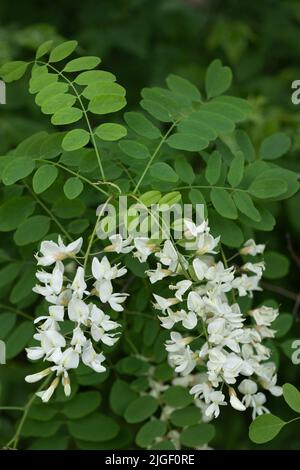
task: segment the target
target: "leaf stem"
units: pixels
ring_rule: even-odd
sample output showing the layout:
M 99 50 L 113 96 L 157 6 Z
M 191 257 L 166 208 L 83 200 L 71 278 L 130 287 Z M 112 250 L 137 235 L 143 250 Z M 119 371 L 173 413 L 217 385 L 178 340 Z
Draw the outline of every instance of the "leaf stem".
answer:
M 134 195 L 138 190 L 153 161 L 157 155 L 161 148 L 172 131 L 177 124 L 176 120 L 170 127 L 160 141 L 151 157 L 150 158 L 142 174 L 137 183 L 133 192 Z

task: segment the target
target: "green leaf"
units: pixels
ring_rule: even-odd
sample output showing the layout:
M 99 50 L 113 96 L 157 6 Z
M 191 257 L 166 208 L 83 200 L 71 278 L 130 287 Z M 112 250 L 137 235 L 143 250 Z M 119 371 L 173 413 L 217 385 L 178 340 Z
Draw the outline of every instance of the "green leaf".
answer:
M 62 141 L 64 137 L 65 133 L 57 132 L 59 133 L 50 134 L 43 142 L 40 149 L 40 153 L 42 158 L 45 159 L 51 159 L 55 158 L 61 154 L 62 152 Z
M 162 437 L 166 433 L 167 427 L 167 423 L 156 419 L 148 422 L 143 425 L 139 430 L 136 437 L 136 444 L 142 448 L 146 448 L 152 444 L 157 438 Z
M 61 89 L 63 84 L 64 86 L 64 90 L 68 89 L 68 85 L 65 83 L 64 85 L 62 82 L 58 82 L 58 75 L 53 73 L 45 73 L 41 74 L 37 74 L 39 75 L 34 74 L 30 80 L 29 85 L 29 92 L 32 94 L 41 93 L 49 87 L 56 85 L 58 83 Z M 38 105 L 41 105 L 39 104 L 37 96 L 35 100 Z M 48 96 L 52 96 L 48 94 L 48 90 L 44 92 Z
M 75 103 L 77 98 L 73 95 L 64 93 L 59 93 L 55 95 L 42 101 L 41 110 L 44 114 L 48 115 L 53 114 L 61 109 L 68 108 L 72 107 Z M 47 91 L 49 91 L 48 87 L 47 86 Z M 55 84 L 58 85 L 60 84 Z
M 69 90 L 68 84 L 63 82 L 59 82 L 56 80 L 51 79 L 50 83 L 47 82 L 43 76 L 38 79 L 41 81 L 41 84 L 36 84 L 36 89 L 38 85 L 39 90 L 36 96 L 35 101 L 38 106 L 43 106 L 46 102 L 48 108 L 52 106 L 53 110 L 56 104 L 58 107 L 60 102 L 65 100 L 64 94 Z M 70 98 L 68 97 L 72 96 L 72 98 L 76 100 L 76 97 L 72 95 L 67 95 L 68 101 Z M 57 101 L 59 98 L 59 102 Z M 49 109 L 48 112 L 49 115 Z
M 202 417 L 199 408 L 198 408 L 194 406 L 189 406 L 184 408 L 173 411 L 173 412 L 170 417 L 170 420 L 174 426 L 179 427 L 183 427 L 192 425 L 196 424 L 200 422 Z
M 26 196 L 19 196 L 21 197 L 16 197 L 6 200 L 0 207 L 0 231 L 5 232 L 9 231 L 14 230 L 28 217 L 34 212 L 35 206 L 35 202 L 30 198 Z
M 21 270 L 22 266 L 19 261 L 14 263 L 11 263 L 6 266 L 0 270 L 0 287 L 3 287 L 9 284 L 15 280 L 19 274 L 20 270 Z
M 143 99 L 140 103 L 141 107 L 147 111 L 151 115 L 158 120 L 164 122 L 168 123 L 173 121 L 173 117 L 166 107 L 152 100 L 148 99 Z
M 241 212 L 251 219 L 258 222 L 261 220 L 261 216 L 259 212 L 256 208 L 249 194 L 244 191 L 238 191 L 233 193 L 233 199 L 236 206 L 240 212 Z
M 36 280 L 35 273 L 36 275 L 36 270 L 34 266 L 29 266 L 28 268 L 24 267 L 23 271 L 20 278 L 18 280 L 14 285 L 11 292 L 10 297 L 10 302 L 14 304 L 18 303 L 30 295 L 35 284 L 36 284 Z
M 11 312 L 7 312 L 9 313 L 4 313 L 0 314 L 0 325 L 1 323 L 0 338 L 1 340 L 5 339 L 7 335 L 11 332 L 15 325 L 17 316 L 13 313 Z
M 48 233 L 50 225 L 51 220 L 49 217 L 41 215 L 37 215 L 29 218 L 19 225 L 14 235 L 14 239 L 15 243 L 19 246 L 24 246 L 38 241 L 42 239 Z
M 113 82 L 116 81 L 116 76 L 111 73 L 107 71 L 99 70 L 94 70 L 90 71 L 86 71 L 79 74 L 74 80 L 76 84 L 84 86 L 85 85 L 89 85 L 95 82 L 100 81 L 102 82 L 107 81 Z
M 272 322 L 272 329 L 276 330 L 275 336 L 276 338 L 280 338 L 284 336 L 291 328 L 293 324 L 293 317 L 291 314 L 285 313 L 280 313 L 278 317 Z
M 229 184 L 233 187 L 237 187 L 240 183 L 243 177 L 244 173 L 244 156 L 242 152 L 238 151 L 234 157 L 230 165 L 229 171 L 227 177 Z
M 58 175 L 58 171 L 56 167 L 54 165 L 50 165 L 46 164 L 38 168 L 35 174 L 34 174 L 32 183 L 33 189 L 36 194 L 39 194 L 45 191 L 53 184 L 56 179 Z
M 191 396 L 186 388 L 179 386 L 170 386 L 165 392 L 163 396 L 164 401 L 166 405 L 173 407 L 173 408 L 184 407 L 192 403 L 193 401 L 193 397 Z
M 191 101 L 194 101 L 201 102 L 201 95 L 199 91 L 196 86 L 191 83 L 187 80 L 179 76 L 172 74 L 167 77 L 166 81 L 168 86 L 170 90 L 177 94 L 182 95 L 187 98 Z
M 264 272 L 263 277 L 267 279 L 279 279 L 284 277 L 288 274 L 290 266 L 290 262 L 288 258 L 280 253 L 273 251 L 266 251 L 264 255 L 264 259 L 266 266 L 266 268 Z
M 124 415 L 126 409 L 131 402 L 137 398 L 136 393 L 132 390 L 127 382 L 117 379 L 112 386 L 109 397 L 110 405 L 114 413 L 120 416 Z
M 237 129 L 235 132 L 235 138 L 238 145 L 240 149 L 243 153 L 245 157 L 245 160 L 250 162 L 254 160 L 255 160 L 255 150 L 251 141 L 248 135 L 245 131 L 241 129 Z
M 215 434 L 215 427 L 211 424 L 199 424 L 191 426 L 184 429 L 181 434 L 180 438 L 181 444 L 187 447 L 191 447 L 193 448 L 202 446 L 212 440 Z
M 11 185 L 24 178 L 31 174 L 35 167 L 35 162 L 29 158 L 25 157 L 18 157 L 12 159 L 4 168 L 2 175 L 2 180 L 5 185 Z
M 14 329 L 13 333 L 11 334 L 6 342 L 6 359 L 11 359 L 19 354 L 25 347 L 32 338 L 34 331 L 34 327 L 32 321 L 25 321 L 18 326 L 18 327 Z
M 180 192 L 178 191 L 173 191 L 169 193 L 168 193 L 161 197 L 159 201 L 158 202 L 159 206 L 161 206 L 165 204 L 169 206 L 170 207 L 180 201 L 182 197 Z
M 175 169 L 181 181 L 182 181 L 189 184 L 193 183 L 195 176 L 193 169 L 189 162 L 188 163 L 187 159 L 182 156 L 177 156 L 175 162 Z
M 209 157 L 207 164 L 207 166 L 205 172 L 205 177 L 210 184 L 212 185 L 216 184 L 220 177 L 221 173 L 222 163 L 222 159 L 221 155 L 218 151 L 214 151 Z
M 51 119 L 51 123 L 55 125 L 62 125 L 71 124 L 75 122 L 76 122 L 82 118 L 83 114 L 82 110 L 72 107 L 67 107 L 61 109 L 54 113 Z
M 156 204 L 161 198 L 161 192 L 159 191 L 152 190 L 143 194 L 139 197 L 139 201 L 147 207 L 149 207 L 153 204 Z
M 97 96 L 90 101 L 88 108 L 89 111 L 95 114 L 106 114 L 118 111 L 126 106 L 126 100 L 124 96 L 117 95 L 113 94 L 103 94 L 99 93 Z
M 262 174 L 253 181 L 248 189 L 249 193 L 253 196 L 257 198 L 264 199 L 272 198 L 280 195 L 284 193 L 288 188 L 287 184 L 283 180 L 279 179 L 265 177 Z
M 9 83 L 20 79 L 25 73 L 29 64 L 29 63 L 22 61 L 16 61 L 12 62 L 9 62 L 3 65 L 0 70 L 0 75 L 6 83 Z
M 83 57 L 74 59 L 67 63 L 63 70 L 65 72 L 75 72 L 85 70 L 89 70 L 93 69 L 98 66 L 101 62 L 101 59 L 97 57 L 93 56 L 85 56 L 87 57 Z
M 153 140 L 157 139 L 161 137 L 161 133 L 159 129 L 148 119 L 141 113 L 135 112 L 128 112 L 124 114 L 124 118 L 129 127 L 133 130 L 139 135 L 148 139 Z
M 74 129 L 72 130 L 66 134 L 62 142 L 62 148 L 66 151 L 70 151 L 77 150 L 85 146 L 89 142 L 90 138 L 90 133 L 83 129 Z
M 27 419 L 25 422 L 23 427 L 21 431 L 21 435 L 25 437 L 44 437 L 44 438 L 52 436 L 56 434 L 61 426 L 62 422 L 58 420 L 46 421 L 44 422 Z
M 237 219 L 237 210 L 229 192 L 224 189 L 218 188 L 213 188 L 210 193 L 210 197 L 213 205 L 217 212 L 222 216 L 231 219 Z
M 101 402 L 101 396 L 99 392 L 95 391 L 86 391 L 88 392 L 83 392 L 76 395 L 71 401 L 67 401 L 63 409 L 63 413 L 67 418 L 72 419 L 78 419 L 83 417 L 93 412 L 98 409 Z
M 125 97 L 126 93 L 125 88 L 118 84 L 108 80 L 102 80 L 91 83 L 83 90 L 82 95 L 89 100 L 91 100 L 97 97 L 112 96 Z
M 119 431 L 119 425 L 111 417 L 98 413 L 94 413 L 90 415 L 85 417 L 78 420 L 70 421 L 67 423 L 70 434 L 77 439 L 81 439 L 86 441 L 95 442 L 103 442 L 107 441 L 116 437 Z
M 57 46 L 52 50 L 50 54 L 49 61 L 50 63 L 54 62 L 58 62 L 64 59 L 73 53 L 76 48 L 78 44 L 77 41 L 72 40 L 63 43 Z
M 84 188 L 84 186 L 82 182 L 79 178 L 75 177 L 70 177 L 65 183 L 63 189 L 65 194 L 67 198 L 71 200 L 74 199 L 80 195 Z
M 158 402 L 153 397 L 149 396 L 143 396 L 138 398 L 129 404 L 125 411 L 125 416 L 124 414 L 125 420 L 129 423 L 138 423 L 144 421 L 155 413 L 158 407 Z
M 205 139 L 196 134 L 180 133 L 175 133 L 170 136 L 166 141 L 168 145 L 172 148 L 181 150 L 192 151 L 192 152 L 196 151 L 200 151 L 208 146 L 209 142 Z
M 291 140 L 289 136 L 281 132 L 276 133 L 264 139 L 260 147 L 259 152 L 261 157 L 265 160 L 273 160 L 279 158 L 289 151 L 291 144 Z
M 150 172 L 152 177 L 159 180 L 163 181 L 172 182 L 177 182 L 178 180 L 178 176 L 171 166 L 164 162 L 158 162 L 153 164 L 150 168 Z
M 220 95 L 230 87 L 232 79 L 232 72 L 230 68 L 226 66 L 223 66 L 220 60 L 216 58 L 209 66 L 207 70 L 205 81 L 205 86 L 208 99 L 209 98 Z
M 116 141 L 126 136 L 127 134 L 127 129 L 123 126 L 118 124 L 110 123 L 105 123 L 103 124 L 102 124 L 96 128 L 95 133 L 99 138 L 105 141 Z
M 149 159 L 150 157 L 150 153 L 147 147 L 144 145 L 133 140 L 123 140 L 123 141 L 119 143 L 119 146 L 122 151 L 127 155 L 135 159 Z
M 53 40 L 48 40 L 44 42 L 38 47 L 36 54 L 36 59 L 39 59 L 49 52 L 51 50 L 53 42 Z
M 269 441 L 276 437 L 280 431 L 286 423 L 278 417 L 272 414 L 264 414 L 257 417 L 251 424 L 249 430 L 249 437 L 254 443 L 261 444 Z
M 215 237 L 219 236 L 221 233 L 221 242 L 226 245 L 230 247 L 239 248 L 242 244 L 244 240 L 244 236 L 242 231 L 240 227 L 233 221 L 225 218 L 221 216 L 214 210 L 210 208 L 208 216 L 210 223 L 211 228 L 213 233 Z
M 283 395 L 284 399 L 290 408 L 294 411 L 298 413 L 300 413 L 300 393 L 298 389 L 293 385 L 289 383 L 287 383 L 283 385 Z

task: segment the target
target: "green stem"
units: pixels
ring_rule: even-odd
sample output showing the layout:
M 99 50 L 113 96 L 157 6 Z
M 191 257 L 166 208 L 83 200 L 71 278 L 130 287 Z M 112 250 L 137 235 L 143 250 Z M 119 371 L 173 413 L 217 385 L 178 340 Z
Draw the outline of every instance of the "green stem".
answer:
M 13 437 L 6 446 L 6 447 L 10 447 L 11 443 L 14 450 L 15 448 L 16 450 L 20 436 L 22 430 L 26 420 L 29 412 L 37 396 L 36 393 L 38 392 L 42 390 L 48 383 L 52 377 L 52 375 L 50 375 L 42 383 L 38 389 L 37 392 L 33 394 L 31 398 L 29 399 L 27 403 L 23 408 L 23 414 L 19 423 L 15 434 Z
M 0 411 L 1 411 L 20 410 L 18 411 L 24 410 L 24 407 L 16 406 L 0 406 Z
M 78 173 L 74 171 L 59 163 L 44 159 L 37 159 L 37 161 L 48 164 L 51 164 L 62 169 L 67 172 L 77 177 L 83 181 L 90 185 L 96 190 L 107 196 L 110 194 L 96 185 L 98 184 L 92 182 L 92 181 Z
M 1 309 L 4 309 L 12 312 L 17 314 L 18 315 L 23 317 L 24 318 L 31 320 L 33 320 L 33 317 L 32 317 L 28 314 L 27 313 L 22 311 L 18 309 L 16 309 L 8 305 L 4 304 L 1 303 L 0 306 Z
M 174 122 L 160 141 L 154 152 L 150 158 L 133 192 L 134 195 L 137 191 L 149 169 L 152 163 L 155 158 L 168 137 L 174 128 L 177 124 L 177 122 Z

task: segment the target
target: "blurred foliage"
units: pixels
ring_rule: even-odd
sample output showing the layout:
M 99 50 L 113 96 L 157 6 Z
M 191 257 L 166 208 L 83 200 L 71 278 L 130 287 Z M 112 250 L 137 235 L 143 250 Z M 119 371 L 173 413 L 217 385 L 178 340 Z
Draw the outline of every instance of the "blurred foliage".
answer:
M 291 82 L 300 78 L 300 52 L 297 47 L 300 35 L 300 3 L 296 0 L 266 0 L 241 3 L 237 0 L 107 0 L 78 2 L 63 0 L 56 9 L 51 1 L 32 1 L 2 0 L 0 6 L 0 65 L 10 60 L 29 60 L 39 44 L 48 39 L 77 39 L 81 47 L 80 53 L 101 56 L 106 69 L 117 73 L 119 82 L 126 88 L 130 111 L 137 107 L 140 91 L 145 86 L 161 86 L 168 73 L 176 73 L 199 85 L 203 83 L 205 71 L 212 59 L 219 58 L 231 67 L 235 78 L 231 93 L 250 100 L 255 108 L 246 127 L 257 150 L 263 139 L 278 131 L 285 131 L 292 138 L 292 149 L 287 156 L 277 161 L 282 166 L 300 173 L 299 152 L 300 148 L 298 107 L 291 103 Z M 260 233 L 257 240 L 268 243 L 268 251 L 278 252 L 290 259 L 290 264 L 275 259 L 269 277 L 265 282 L 265 290 L 260 296 L 262 300 L 273 299 L 279 303 L 281 311 L 294 315 L 295 321 L 291 330 L 280 339 L 279 351 L 273 351 L 279 362 L 279 383 L 290 382 L 299 387 L 300 369 L 290 361 L 291 339 L 299 337 L 299 278 L 300 230 L 299 213 L 300 197 L 299 193 L 287 201 L 273 203 L 272 212 L 278 222 L 274 231 Z M 49 120 L 41 114 L 20 82 L 9 87 L 6 107 L 1 107 L 0 136 L 0 152 L 3 156 L 26 137 L 37 131 L 49 129 Z M 285 428 L 275 440 L 262 446 L 257 446 L 249 441 L 248 432 L 250 417 L 245 414 L 234 413 L 227 407 L 216 423 L 216 435 L 209 445 L 218 449 L 300 449 L 297 421 Z M 25 431 L 26 446 L 30 448 L 65 448 L 71 445 L 66 431 L 68 412 L 60 400 L 56 404 L 48 407 L 48 413 L 58 416 L 51 430 L 43 432 L 44 412 L 38 404 Z M 23 404 L 29 392 L 22 380 L 30 368 L 21 354 L 6 367 L 1 367 L 0 374 L 2 384 L 1 403 Z M 109 407 L 106 390 L 93 376 L 88 377 L 83 370 L 77 377 L 78 384 L 99 389 L 103 396 L 102 413 Z M 4 444 L 13 433 L 13 427 L 18 415 L 10 414 L 0 416 L 0 442 Z M 291 417 L 282 398 L 274 398 L 267 404 L 273 413 L 287 420 Z M 112 438 L 111 447 L 132 447 L 135 437 L 131 432 L 119 433 L 117 442 Z M 146 299 L 137 294 L 132 310 L 146 311 Z M 137 341 L 145 325 L 136 320 L 131 334 Z M 1 286 L 0 301 L 4 303 L 10 292 L 10 283 L 7 287 Z M 138 368 L 128 371 L 124 364 L 120 374 L 139 376 Z M 77 447 L 84 448 L 86 440 L 76 437 L 76 429 L 72 426 Z M 1 233 L 2 250 L 7 245 L 11 234 Z M 133 287 L 138 292 L 143 293 L 143 278 Z M 35 420 L 39 421 L 38 432 L 34 427 Z M 20 334 L 30 337 L 32 330 Z M 155 348 L 150 337 L 148 347 Z M 97 442 L 90 448 L 101 448 Z M 162 345 L 163 338 L 159 337 L 156 341 Z M 141 382 L 135 382 L 137 387 L 143 386 Z M 227 433 L 229 419 L 231 432 Z M 129 351 L 131 345 L 124 340 Z M 26 302 L 20 308 L 27 308 Z M 13 271 L 11 281 L 15 279 Z

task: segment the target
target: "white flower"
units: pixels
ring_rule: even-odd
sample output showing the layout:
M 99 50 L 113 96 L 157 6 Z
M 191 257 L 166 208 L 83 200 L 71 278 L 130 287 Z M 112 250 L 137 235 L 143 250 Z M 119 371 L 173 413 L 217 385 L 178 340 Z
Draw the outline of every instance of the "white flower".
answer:
M 118 265 L 112 266 L 105 255 L 100 262 L 97 258 L 93 258 L 92 265 L 92 273 L 96 281 L 94 284 L 95 288 L 99 295 L 101 301 L 104 303 L 108 302 L 113 292 L 112 280 L 122 276 L 127 272 L 126 268 L 118 268 Z
M 107 369 L 101 364 L 104 362 L 105 358 L 103 354 L 104 353 L 97 353 L 94 349 L 90 340 L 88 340 L 85 344 L 83 349 L 82 356 L 82 360 L 85 365 L 91 368 L 96 372 L 103 372 Z
M 248 262 L 242 266 L 242 269 L 245 271 L 249 271 L 253 273 L 258 275 L 258 276 L 262 277 L 263 272 L 265 269 L 265 264 L 264 262 L 254 263 Z
M 171 338 L 172 339 L 166 341 L 166 350 L 169 352 L 176 352 L 182 350 L 185 346 L 191 342 L 192 338 L 186 337 L 182 337 L 181 333 L 175 332 L 171 332 L 170 336 Z
M 169 298 L 167 299 L 163 297 L 156 294 L 153 294 L 154 297 L 156 301 L 156 304 L 154 304 L 154 307 L 159 310 L 163 311 L 165 313 L 169 307 L 170 307 L 180 301 L 176 298 Z
M 93 304 L 91 311 L 90 317 L 91 327 L 91 335 L 93 339 L 97 342 L 101 340 L 105 345 L 111 346 L 116 343 L 118 338 L 115 338 L 116 333 L 106 333 L 121 326 L 116 322 L 112 321 L 108 315 L 104 314 L 105 313 Z
M 266 397 L 264 393 L 260 392 L 254 395 L 253 394 L 253 399 L 252 408 L 253 406 L 252 419 L 254 420 L 256 416 L 262 415 L 264 413 L 270 413 L 269 409 L 264 406 L 262 405 L 264 405 L 266 401 Z
M 63 284 L 64 266 L 62 262 L 58 261 L 56 263 L 52 273 L 48 273 L 44 271 L 37 271 L 36 276 L 41 283 L 45 284 L 45 286 L 38 285 L 33 288 L 33 292 L 37 293 L 45 297 L 48 302 L 56 305 L 58 297 L 62 290 Z
M 278 309 L 270 308 L 272 307 L 263 306 L 261 307 L 253 310 L 248 313 L 254 318 L 254 319 L 257 325 L 262 326 L 270 326 L 272 322 L 276 319 L 279 314 L 279 313 Z
M 170 285 L 169 288 L 171 290 L 176 290 L 175 296 L 178 300 L 182 301 L 183 300 L 182 297 L 189 288 L 191 287 L 192 283 L 190 280 L 183 280 L 178 282 L 174 285 Z
M 119 254 L 122 253 L 128 253 L 133 250 L 133 246 L 131 246 L 132 240 L 133 240 L 131 236 L 124 240 L 120 234 L 115 234 L 109 237 L 110 242 L 111 240 L 111 245 L 105 247 L 104 250 L 106 252 L 115 252 Z
M 193 267 L 196 275 L 199 281 L 202 281 L 206 276 L 206 274 L 209 268 L 208 264 L 200 259 L 201 258 L 195 258 L 193 262 Z
M 87 286 L 84 276 L 85 275 L 84 270 L 81 266 L 77 268 L 76 274 L 72 283 L 70 287 L 73 293 L 73 296 L 77 297 L 82 300 L 83 294 L 89 295 L 88 294 L 90 293 L 86 290 Z
M 195 243 L 196 247 L 196 254 L 201 255 L 203 255 L 207 253 L 215 254 L 216 253 L 215 249 L 218 245 L 220 240 L 220 237 L 215 238 L 211 235 L 207 233 L 205 233 L 197 236 Z
M 225 395 L 220 391 L 214 391 L 210 393 L 210 400 L 211 404 L 206 408 L 205 415 L 208 417 L 213 417 L 217 418 L 219 416 L 220 412 L 219 406 L 223 406 L 226 405 L 225 399 Z
M 157 266 L 155 270 L 147 270 L 146 273 L 148 276 L 151 283 L 151 284 L 155 283 L 160 280 L 168 276 L 173 273 L 171 271 L 167 269 L 163 269 L 161 264 L 157 262 Z
M 188 312 L 188 313 L 184 310 L 182 309 L 178 311 L 175 311 L 175 312 L 168 308 L 165 313 L 167 314 L 167 315 L 163 317 L 159 317 L 159 318 L 162 323 L 162 327 L 167 329 L 171 329 L 177 322 L 181 322 L 184 327 L 188 329 L 192 329 L 196 327 L 197 323 L 197 318 L 194 312 Z
M 188 294 L 187 304 L 189 310 L 194 312 L 198 314 L 200 317 L 203 314 L 205 305 L 204 301 L 200 295 L 197 292 L 193 291 Z
M 87 340 L 79 324 L 78 326 L 74 328 L 71 343 L 69 343 L 73 346 L 75 351 L 79 353 L 81 353 L 83 347 Z
M 180 373 L 183 375 L 188 375 L 194 368 L 196 364 L 194 357 L 194 353 L 191 350 L 189 346 L 186 347 L 179 350 L 174 353 L 169 354 L 169 360 L 171 364 L 175 367 L 175 372 Z
M 238 292 L 240 296 L 246 296 L 247 294 L 251 297 L 253 296 L 252 292 L 254 291 L 258 291 L 262 290 L 258 285 L 258 284 L 260 280 L 260 276 L 257 275 L 249 276 L 242 274 L 242 276 L 235 278 L 232 283 L 232 287 L 238 289 Z
M 45 403 L 49 401 L 53 394 L 59 383 L 59 379 L 57 376 L 52 382 L 48 389 L 37 392 L 36 395 L 41 398 L 41 400 Z
M 82 300 L 77 298 L 72 298 L 69 303 L 68 306 L 68 313 L 69 319 L 80 324 L 86 324 L 89 314 L 89 308 L 87 304 Z
M 156 245 L 153 244 L 148 238 L 144 237 L 136 237 L 134 240 L 134 245 L 136 250 L 134 253 L 134 257 L 137 257 L 140 262 L 145 262 L 150 254 L 154 252 L 156 249 Z
M 42 371 L 39 372 L 31 375 L 27 375 L 25 378 L 25 381 L 29 383 L 34 383 L 41 380 L 43 378 L 47 376 L 51 373 L 51 368 L 47 368 Z
M 38 265 L 45 266 L 49 266 L 59 260 L 63 260 L 67 258 L 73 258 L 80 251 L 83 241 L 82 237 L 66 246 L 63 242 L 60 236 L 58 238 L 58 244 L 52 241 L 44 241 L 41 243 L 40 252 L 43 255 L 40 257 L 36 254 L 36 258 L 38 262 Z
M 186 227 L 185 233 L 184 234 L 186 238 L 196 237 L 201 234 L 202 234 L 207 231 L 209 231 L 208 223 L 207 221 L 203 221 L 200 225 L 196 226 L 196 224 L 190 220 L 186 219 L 184 219 L 184 224 Z
M 175 272 L 178 264 L 178 256 L 177 252 L 174 247 L 173 243 L 169 240 L 166 240 L 164 243 L 163 249 L 155 254 L 156 256 L 164 266 L 167 266 L 170 271 Z
M 114 311 L 119 312 L 123 311 L 124 309 L 124 308 L 121 304 L 125 301 L 129 294 L 125 293 L 113 293 L 108 300 L 108 302 L 110 306 Z
M 263 244 L 259 244 L 257 245 L 253 239 L 250 239 L 245 242 L 243 247 L 240 251 L 241 254 L 244 255 L 248 255 L 255 256 L 263 253 L 265 249 L 265 245 Z
M 58 322 L 62 322 L 64 319 L 64 307 L 62 306 L 57 305 L 53 305 L 49 307 L 49 314 L 47 317 L 46 315 L 37 317 L 34 321 L 34 325 L 35 324 L 43 320 L 47 320 L 42 324 L 41 329 L 47 330 L 45 329 L 58 329 L 57 321 Z
M 244 411 L 246 410 L 246 406 L 240 401 L 236 394 L 235 390 L 231 387 L 229 389 L 230 403 L 232 407 L 238 411 Z

